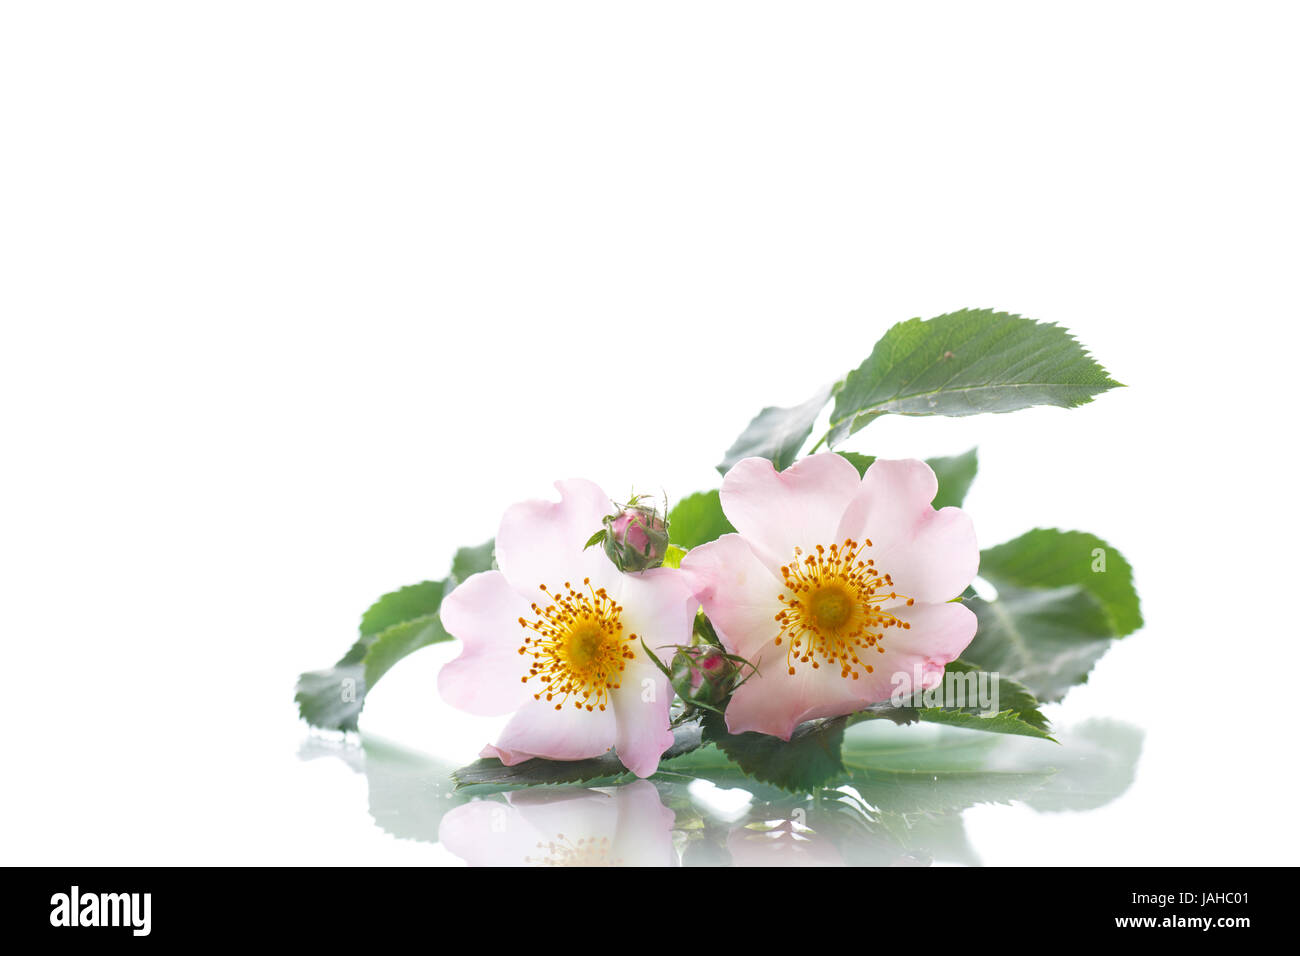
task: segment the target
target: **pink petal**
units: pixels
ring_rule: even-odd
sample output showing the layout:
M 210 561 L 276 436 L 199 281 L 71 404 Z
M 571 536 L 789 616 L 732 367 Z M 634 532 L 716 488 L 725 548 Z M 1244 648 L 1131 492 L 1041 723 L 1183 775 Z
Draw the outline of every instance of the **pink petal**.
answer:
M 690 643 L 694 618 L 700 603 L 694 592 L 692 580 L 679 570 L 662 567 L 635 574 L 623 575 L 618 599 L 623 608 L 621 618 L 626 631 L 634 633 L 653 649 Z
M 777 598 L 783 591 L 782 582 L 755 554 L 744 538 L 738 534 L 728 534 L 692 549 L 682 561 L 681 570 L 688 578 L 724 646 L 733 653 L 749 658 L 781 632 L 774 616 L 784 608 Z
M 871 702 L 887 700 L 895 685 L 916 690 L 914 676 L 919 670 L 924 688 L 932 687 L 942 678 L 946 664 L 956 659 L 972 640 L 976 632 L 977 622 L 975 614 L 966 606 L 958 602 L 890 608 L 890 614 L 912 625 L 907 629 L 892 627 L 886 630 L 880 644 L 884 649 L 880 663 L 874 666 L 873 689 L 882 678 L 886 687 Z
M 920 603 L 942 603 L 962 593 L 978 571 L 979 552 L 972 521 L 966 513 L 952 506 L 935 511 L 930 505 L 938 489 L 934 473 L 924 461 L 914 460 L 876 460 L 867 471 L 858 493 L 845 513 L 837 534 L 840 539 L 871 540 L 873 546 L 862 553 L 873 559 L 878 570 L 891 576 L 898 592 Z
M 725 711 L 726 724 L 731 733 L 754 731 L 788 739 L 799 724 L 815 718 L 837 716 L 854 712 L 867 704 L 868 682 L 840 676 L 839 667 L 823 665 L 815 669 L 809 664 L 797 664 L 794 676 L 788 673 L 785 649 L 769 642 L 757 659 L 749 658 L 759 667 L 759 674 L 750 678 L 734 693 Z
M 612 704 L 617 723 L 614 745 L 618 756 L 626 768 L 639 777 L 647 777 L 657 770 L 661 756 L 673 743 L 669 712 L 673 691 L 667 678 L 638 647 L 636 661 L 630 663 L 623 675 L 620 688 L 612 693 Z
M 495 551 L 497 563 L 511 585 L 527 596 L 535 594 L 542 583 L 556 590 L 567 580 L 576 585 L 589 575 L 598 586 L 608 586 L 617 573 L 598 546 L 584 551 L 585 542 L 601 527 L 602 518 L 616 510 L 607 495 L 594 483 L 581 479 L 571 479 L 554 483 L 561 495 L 561 501 L 530 500 L 513 505 L 503 515 L 496 538 Z
M 648 781 L 639 780 L 615 789 L 614 795 L 619 811 L 614 845 L 618 860 L 626 866 L 673 866 L 677 864 L 677 855 L 673 844 L 672 833 L 675 822 L 675 813 L 664 805 L 654 785 Z
M 721 489 L 721 503 L 726 516 L 759 557 L 775 572 L 791 561 L 796 545 L 806 550 L 818 544 L 829 545 L 837 540 L 841 518 L 858 491 L 860 482 L 857 470 L 842 456 L 829 452 L 808 456 L 778 474 L 770 460 L 750 457 L 737 463 L 724 478 Z
M 612 709 L 588 711 L 574 706 L 571 700 L 556 711 L 555 703 L 543 699 L 530 701 L 520 708 L 506 726 L 496 744 L 486 746 L 479 755 L 485 757 L 497 757 L 503 764 L 513 765 L 534 757 L 561 760 L 572 760 L 596 757 L 608 751 L 615 743 L 616 719 Z
M 440 616 L 444 628 L 463 643 L 462 655 L 443 666 L 438 676 L 438 688 L 442 697 L 454 706 L 474 714 L 492 716 L 510 713 L 532 697 L 520 679 L 528 673 L 528 659 L 518 654 L 525 632 L 518 622 L 519 617 L 533 618 L 528 600 L 511 588 L 499 570 L 472 575 L 442 601 Z
M 668 681 L 640 647 L 642 639 L 667 664 L 676 646 L 690 644 L 693 621 L 699 604 L 685 574 L 669 568 L 657 568 L 639 574 L 625 575 L 621 595 L 623 607 L 622 621 L 627 632 L 638 636 L 631 649 L 635 656 L 612 700 L 618 721 L 615 748 L 624 766 L 643 778 L 655 772 L 662 754 L 672 743 L 669 710 L 673 694 Z

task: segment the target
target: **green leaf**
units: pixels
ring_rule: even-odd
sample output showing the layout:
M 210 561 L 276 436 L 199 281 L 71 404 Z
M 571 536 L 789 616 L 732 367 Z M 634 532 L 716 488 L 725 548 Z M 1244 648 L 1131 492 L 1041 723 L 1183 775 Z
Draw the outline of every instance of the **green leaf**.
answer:
M 690 495 L 678 501 L 669 514 L 668 528 L 670 539 L 675 545 L 687 550 L 716 539 L 724 534 L 734 532 L 734 528 L 725 516 L 721 508 L 719 491 L 715 489 Z
M 998 751 L 997 738 L 951 731 L 937 738 L 883 725 L 864 724 L 853 727 L 845 736 L 841 751 L 847 774 L 847 780 L 869 804 L 881 810 L 908 814 L 956 812 L 981 803 L 1007 803 L 1036 791 L 1051 779 L 1052 770 L 1039 767 L 1023 768 L 1016 764 L 989 758 Z M 898 740 L 900 734 L 910 735 L 906 741 Z M 1053 746 L 1042 742 L 1039 747 Z
M 661 776 L 682 775 L 706 779 L 721 787 L 742 787 L 767 800 L 776 795 L 852 785 L 869 805 L 895 813 L 936 813 L 960 810 L 977 803 L 1004 803 L 1040 788 L 1054 772 L 1039 765 L 1024 770 L 989 756 L 997 753 L 997 740 L 1023 740 L 1027 744 L 1059 750 L 1054 744 L 939 728 L 901 729 L 876 720 L 850 727 L 844 718 L 810 722 L 797 729 L 790 743 L 761 734 L 728 735 L 706 728 L 705 737 L 714 736 L 713 743 L 660 765 Z
M 868 358 L 845 378 L 836 395 L 829 430 L 822 440 L 832 447 L 882 414 L 963 416 L 988 412 L 1008 412 L 1036 405 L 1072 407 L 1089 402 L 1096 394 L 1118 386 L 1064 328 L 1006 313 L 983 309 L 965 309 L 925 321 L 915 318 L 895 325 L 879 341 Z
M 938 478 L 938 491 L 932 505 L 936 510 L 948 506 L 961 506 L 978 469 L 977 449 L 973 448 L 958 456 L 930 458 L 926 460 Z M 875 460 L 875 456 L 842 451 L 837 453 L 853 464 L 861 477 Z
M 866 471 L 876 461 L 876 456 L 841 451 L 837 453 L 850 462 L 857 470 L 860 477 L 865 475 Z
M 972 596 L 966 600 L 979 619 L 976 637 L 962 656 L 972 663 L 1020 681 L 1042 702 L 1060 700 L 1072 686 L 1084 682 L 1096 661 L 1104 654 L 1113 639 L 1127 635 L 1142 625 L 1140 606 L 1132 581 L 1132 568 L 1119 552 L 1092 534 L 1038 528 L 1014 540 L 982 552 L 980 575 L 997 589 L 997 599 L 991 602 Z
M 899 724 L 914 720 L 989 732 L 1051 739 L 1048 722 L 1039 709 L 1039 702 L 1022 684 L 1006 676 L 984 672 L 965 660 L 955 660 L 946 665 L 944 682 L 933 691 L 918 693 L 900 707 L 884 702 L 850 718 L 851 723 L 866 719 L 885 717 Z M 993 705 L 997 708 L 995 712 L 988 712 Z M 928 702 L 930 698 L 937 698 L 933 704 Z
M 937 510 L 949 506 L 961 506 L 977 473 L 978 465 L 977 449 L 973 448 L 963 454 L 955 456 L 930 458 L 926 460 L 938 478 L 938 492 L 931 505 Z
M 494 569 L 494 539 L 490 539 L 479 546 L 459 548 L 454 557 L 451 569 L 452 580 L 449 584 L 448 591 L 474 574 Z
M 812 430 L 814 423 L 834 392 L 838 384 L 824 387 L 802 404 L 790 408 L 766 407 L 754 418 L 727 451 L 722 462 L 717 467 L 723 474 L 739 461 L 748 457 L 761 457 L 771 460 L 779 472 L 793 463 Z
M 741 768 L 746 775 L 788 791 L 807 791 L 830 782 L 842 774 L 844 768 L 840 758 L 840 750 L 847 719 L 841 718 L 806 722 L 796 729 L 788 742 L 769 735 L 751 732 L 729 734 L 721 717 L 709 714 L 703 721 L 703 739 L 714 745 Z
M 437 614 L 443 597 L 461 581 L 475 573 L 491 569 L 494 543 L 490 540 L 482 545 L 458 549 L 452 563 L 452 574 L 443 581 L 425 581 L 382 596 L 363 615 L 358 639 L 333 667 L 300 675 L 295 696 L 301 717 L 314 726 L 334 730 L 355 731 L 368 692 L 393 665 L 413 652 L 431 644 L 451 640 Z
M 598 757 L 571 761 L 533 758 L 508 767 L 495 758 L 482 758 L 453 772 L 452 777 L 458 790 L 469 787 L 488 789 L 511 789 L 520 787 L 584 782 L 590 785 L 601 785 L 594 782 L 608 783 L 630 775 L 613 750 Z M 674 742 L 661 758 L 665 762 L 701 747 L 701 732 L 698 724 L 692 723 L 674 729 Z
M 408 586 L 382 596 L 363 615 L 360 626 L 361 636 L 374 636 L 394 625 L 437 612 L 444 594 L 445 581 L 427 581 Z

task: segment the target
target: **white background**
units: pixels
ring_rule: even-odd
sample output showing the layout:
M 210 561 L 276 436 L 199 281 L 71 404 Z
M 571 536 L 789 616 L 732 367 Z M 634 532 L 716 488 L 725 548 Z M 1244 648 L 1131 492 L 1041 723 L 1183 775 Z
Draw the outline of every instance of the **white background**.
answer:
M 302 761 L 292 686 L 299 670 L 329 665 L 351 642 L 360 612 L 382 591 L 444 573 L 453 548 L 489 538 L 504 507 L 570 475 L 677 496 L 714 485 L 719 455 L 761 405 L 795 403 L 860 361 L 892 322 L 968 306 L 991 306 L 1066 325 L 1127 386 L 1081 408 L 953 420 L 881 419 L 844 447 L 895 457 L 981 450 L 981 473 L 967 502 L 986 545 L 1040 524 L 1095 531 L 1134 563 L 1148 627 L 1117 647 L 1052 716 L 1064 724 L 1101 714 L 1142 725 L 1147 740 L 1136 784 L 1116 803 L 1088 815 L 1038 815 L 1022 807 L 979 807 L 965 815 L 972 842 L 986 863 L 1294 863 L 1295 447 L 1298 192 L 1296 7 L 1269 3 L 293 3 L 217 3 L 4 3 L 0 11 L 0 388 L 3 453 L 0 542 L 6 744 L 0 852 L 5 863 L 420 863 L 452 860 L 443 848 L 387 837 L 367 817 L 364 779 L 335 760 Z M 492 729 L 441 704 L 432 681 L 453 647 L 424 650 L 389 675 L 365 710 L 363 728 L 454 761 L 470 760 Z

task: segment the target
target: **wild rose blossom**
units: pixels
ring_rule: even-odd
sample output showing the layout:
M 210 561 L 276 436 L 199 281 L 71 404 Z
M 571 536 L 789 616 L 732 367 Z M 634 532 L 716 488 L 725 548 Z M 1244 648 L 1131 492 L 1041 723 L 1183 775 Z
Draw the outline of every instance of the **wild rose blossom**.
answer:
M 611 501 L 599 487 L 586 480 L 557 481 L 561 501 L 526 501 L 508 508 L 500 524 L 494 551 L 499 569 L 472 575 L 443 600 L 440 613 L 445 629 L 464 643 L 462 655 L 442 668 L 437 682 L 446 701 L 471 713 L 488 716 L 515 713 L 497 742 L 481 751 L 510 765 L 535 757 L 569 760 L 598 756 L 613 747 L 626 767 L 642 778 L 652 773 L 673 739 L 669 726 L 672 689 L 640 644 L 653 649 L 688 642 L 697 602 L 681 572 L 660 568 L 627 575 L 614 568 L 601 549 L 583 547 L 611 509 Z
M 691 550 L 682 563 L 722 643 L 731 652 L 746 658 L 759 670 L 734 693 L 724 715 L 730 732 L 758 731 L 788 740 L 797 725 L 810 719 L 850 713 L 890 697 L 896 674 L 909 681 L 919 669 L 923 688 L 933 687 L 975 634 L 976 618 L 968 608 L 949 600 L 961 594 L 978 570 L 979 552 L 970 518 L 957 507 L 931 508 L 938 481 L 928 465 L 918 460 L 876 460 L 861 478 L 852 464 L 833 452 L 809 456 L 779 474 L 766 458 L 740 460 L 723 478 L 721 507 L 737 531 Z

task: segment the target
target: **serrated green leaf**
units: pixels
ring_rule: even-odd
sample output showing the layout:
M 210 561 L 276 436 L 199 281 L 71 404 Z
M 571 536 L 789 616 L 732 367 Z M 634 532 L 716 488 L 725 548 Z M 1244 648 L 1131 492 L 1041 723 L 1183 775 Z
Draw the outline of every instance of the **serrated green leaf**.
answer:
M 1134 586 L 1132 567 L 1119 551 L 1097 536 L 1084 532 L 1053 529 L 1035 529 L 1015 539 L 985 550 L 981 554 L 980 575 L 999 588 L 1005 583 L 1023 587 L 1052 587 L 1079 586 L 1093 596 L 1105 610 L 1116 637 L 1126 636 L 1143 626 L 1139 599 Z
M 498 789 L 576 783 L 581 782 L 593 787 L 631 776 L 613 750 L 598 757 L 571 761 L 533 758 L 508 767 L 495 758 L 482 758 L 453 772 L 452 777 L 458 790 L 475 786 L 477 792 Z M 692 723 L 674 729 L 674 742 L 661 759 L 666 762 L 695 750 L 701 746 L 701 733 L 698 724 Z
M 437 614 L 431 614 L 393 625 L 376 635 L 364 658 L 365 689 L 373 688 L 379 679 L 396 663 L 416 650 L 435 643 L 451 640 L 451 635 L 445 631 Z
M 710 715 L 703 720 L 703 735 L 705 742 L 712 743 L 732 760 L 750 777 L 788 791 L 806 791 L 828 784 L 842 774 L 844 768 L 840 759 L 840 747 L 846 725 L 845 718 L 807 722 L 796 729 L 788 742 L 769 735 L 751 732 L 729 734 L 721 717 Z
M 356 731 L 367 693 L 392 666 L 413 652 L 431 644 L 450 640 L 437 615 L 442 600 L 461 580 L 492 567 L 493 540 L 480 545 L 458 549 L 452 563 L 452 574 L 443 581 L 425 581 L 382 596 L 362 616 L 359 638 L 333 667 L 300 674 L 295 696 L 301 717 L 314 726 L 333 730 Z
M 723 534 L 734 532 L 734 528 L 725 516 L 721 508 L 719 491 L 715 489 L 690 495 L 680 500 L 670 511 L 668 529 L 671 542 L 687 551 L 701 544 L 715 540 Z
M 920 721 L 989 732 L 1051 739 L 1048 722 L 1039 709 L 1039 702 L 1025 686 L 1004 675 L 982 672 L 975 665 L 963 660 L 955 660 L 946 665 L 944 682 L 932 692 L 918 694 L 897 708 L 887 702 L 876 705 L 861 714 L 849 717 L 852 723 L 863 718 L 887 717 L 900 724 L 911 718 Z M 926 704 L 929 697 L 938 697 L 937 703 Z M 985 708 L 995 706 L 997 711 L 989 714 Z M 981 702 L 980 693 L 986 696 Z
M 845 378 L 836 394 L 830 427 L 823 439 L 832 447 L 882 414 L 962 416 L 990 412 L 1007 412 L 1036 405 L 1072 407 L 1091 401 L 1096 394 L 1118 386 L 1063 327 L 987 309 L 967 309 L 925 320 L 915 318 L 895 325 L 879 341 L 868 358 Z
M 481 545 L 459 548 L 452 561 L 451 576 L 453 580 L 449 583 L 448 592 L 456 585 L 474 574 L 494 569 L 494 539 L 490 539 Z
M 1142 624 L 1139 600 L 1133 587 L 1131 567 L 1119 552 L 1097 537 L 1083 532 L 1063 532 L 1053 529 L 1036 529 L 1014 540 L 982 552 L 980 574 L 997 589 L 997 600 L 990 602 L 971 595 L 966 601 L 979 618 L 976 637 L 962 657 L 986 670 L 996 671 L 1023 683 L 1041 702 L 1059 701 L 1072 686 L 1083 682 L 1113 640 L 1132 632 Z
M 361 620 L 360 630 L 362 637 L 376 635 L 394 625 L 436 612 L 444 595 L 445 581 L 425 581 L 418 584 L 407 586 L 382 596 L 366 611 Z
M 753 419 L 728 450 L 717 469 L 724 474 L 737 462 L 748 457 L 761 457 L 771 460 L 779 472 L 793 463 L 799 451 L 811 433 L 813 425 L 837 387 L 838 383 L 823 388 L 805 402 L 793 407 L 766 407 Z
M 943 507 L 961 505 L 975 477 L 978 467 L 977 449 L 973 448 L 962 455 L 925 459 L 935 473 L 938 481 L 938 490 L 932 506 L 937 510 Z M 839 451 L 839 455 L 850 462 L 862 477 L 875 460 L 875 456 Z

